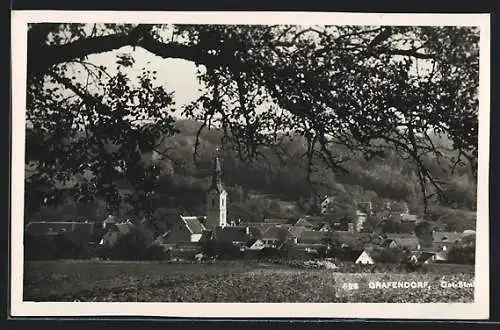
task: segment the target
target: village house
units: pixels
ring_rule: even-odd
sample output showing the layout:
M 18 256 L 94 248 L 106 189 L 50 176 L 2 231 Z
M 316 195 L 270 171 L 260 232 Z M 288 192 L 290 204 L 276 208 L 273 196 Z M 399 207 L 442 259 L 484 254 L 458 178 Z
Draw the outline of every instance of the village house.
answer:
M 348 232 L 342 231 L 337 231 L 332 233 L 331 239 L 333 239 L 335 245 L 344 248 L 349 248 L 355 250 L 362 250 L 366 247 L 372 244 L 372 238 L 371 234 L 367 233 Z
M 261 233 L 258 229 L 247 226 L 232 227 L 228 226 L 229 227 L 219 227 L 213 230 L 211 239 L 215 241 L 222 242 L 231 243 L 236 246 L 241 247 L 247 246 L 249 242 L 261 238 Z
M 175 224 L 163 237 L 162 242 L 168 244 L 181 244 L 189 242 L 196 243 L 212 239 L 217 239 L 224 238 L 229 232 L 238 230 L 235 222 L 231 223 L 234 226 L 228 226 L 227 219 L 227 193 L 222 183 L 222 171 L 219 157 L 216 156 L 213 163 L 212 182 L 206 193 L 206 216 L 185 216 L 177 214 L 170 215 L 175 218 L 170 222 Z M 229 229 L 230 228 L 235 228 L 235 230 Z M 223 231 L 220 230 L 229 228 Z
M 319 251 L 324 248 L 325 248 L 325 245 L 321 243 L 298 243 L 295 245 L 295 249 L 302 251 L 308 254 L 319 254 Z
M 438 251 L 447 252 L 455 244 L 460 242 L 463 236 L 463 233 L 457 232 L 449 232 L 433 231 L 433 240 L 432 244 L 433 248 L 437 253 Z
M 121 222 L 116 222 L 115 218 L 112 221 L 110 216 L 103 223 L 103 227 L 105 231 L 99 243 L 100 246 L 113 247 L 122 239 L 133 232 L 138 227 L 129 221 Z
M 401 213 L 399 217 L 399 221 L 402 223 L 405 223 L 418 224 L 418 219 L 417 215 L 411 214 L 407 214 Z
M 366 250 L 363 250 L 359 255 L 354 262 L 356 264 L 368 264 L 372 265 L 375 263 L 371 256 L 370 256 Z
M 323 214 L 324 215 L 329 213 L 334 205 L 335 205 L 335 198 L 332 196 L 325 196 L 323 200 L 321 201 L 320 206 L 321 210 L 321 214 Z
M 373 215 L 373 207 L 372 202 L 368 201 L 369 202 L 361 202 L 357 203 L 357 208 L 359 211 L 368 215 Z
M 320 232 L 312 230 L 304 230 L 297 238 L 297 244 L 320 244 L 324 242 L 328 237 L 328 233 L 324 232 Z
M 303 226 L 298 226 L 296 225 L 289 228 L 288 227 L 288 231 L 289 233 L 291 238 L 298 237 L 305 231 L 308 230 L 307 228 Z
M 241 221 L 240 226 L 246 226 L 260 230 L 263 233 L 270 229 L 271 228 L 276 228 L 274 227 L 287 229 L 293 227 L 293 225 L 291 224 L 277 223 L 272 223 L 260 222 L 256 223 L 248 222 L 242 222 Z
M 398 248 L 407 250 L 411 251 L 420 250 L 421 248 L 420 243 L 418 239 L 414 234 L 398 233 L 387 233 L 379 237 L 382 247 L 391 248 Z
M 295 223 L 295 226 L 299 226 L 304 227 L 310 230 L 312 230 L 315 226 L 316 225 L 309 220 L 309 216 L 306 216 L 301 218 Z
M 367 249 L 344 249 L 336 254 L 335 259 L 344 262 L 367 265 L 371 265 L 375 264 L 375 262 Z
M 265 241 L 261 239 L 253 239 L 246 243 L 245 247 L 246 250 L 255 251 L 259 251 L 267 247 L 266 245 L 267 245 Z
M 290 232 L 288 227 L 278 226 L 272 227 L 267 229 L 266 231 L 262 233 L 262 239 L 265 243 L 267 247 L 271 247 L 276 248 L 281 246 L 285 242 L 293 238 L 294 237 Z
M 250 250 L 262 250 L 266 248 L 279 249 L 283 246 L 283 242 L 276 238 L 272 238 L 266 237 L 268 238 L 254 238 L 249 241 L 246 245 L 247 249 Z
M 431 263 L 436 260 L 435 259 L 435 253 L 433 252 L 419 251 L 413 251 L 410 257 L 410 261 L 416 264 L 418 263 L 423 264 L 427 264 Z
M 363 230 L 363 224 L 366 222 L 368 214 L 357 209 L 356 214 L 356 218 L 355 222 L 354 229 L 356 232 L 361 232 L 362 228 Z
M 329 224 L 327 223 L 320 223 L 314 227 L 313 230 L 315 231 L 326 232 L 331 231 L 331 228 Z
M 177 215 L 177 220 L 174 225 L 169 231 L 167 235 L 164 240 L 165 243 L 176 243 L 195 242 L 199 242 L 205 229 L 203 225 L 200 221 L 199 217 L 193 216 L 187 216 Z

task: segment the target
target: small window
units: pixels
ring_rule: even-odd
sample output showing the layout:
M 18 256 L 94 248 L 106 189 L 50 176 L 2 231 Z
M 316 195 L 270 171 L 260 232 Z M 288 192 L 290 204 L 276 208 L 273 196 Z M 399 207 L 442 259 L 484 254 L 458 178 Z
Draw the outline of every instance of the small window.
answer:
M 224 199 L 222 199 L 221 202 L 222 207 L 224 207 Z
M 212 207 L 215 207 L 215 199 L 212 199 Z

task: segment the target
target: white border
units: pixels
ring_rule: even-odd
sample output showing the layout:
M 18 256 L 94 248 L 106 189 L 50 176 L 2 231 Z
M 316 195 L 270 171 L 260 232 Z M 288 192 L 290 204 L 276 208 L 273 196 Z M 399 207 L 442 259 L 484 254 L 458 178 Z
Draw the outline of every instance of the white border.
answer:
M 162 316 L 185 317 L 307 317 L 431 319 L 485 319 L 489 317 L 489 250 L 488 205 L 490 80 L 490 14 L 387 14 L 284 12 L 165 12 L 61 11 L 12 11 L 12 18 L 12 163 L 12 184 L 11 259 L 11 316 Z M 133 23 L 249 24 L 360 25 L 381 25 L 480 26 L 480 86 L 479 145 L 476 271 L 475 302 L 466 304 L 454 303 L 406 304 L 336 303 L 155 303 L 40 303 L 22 302 L 23 282 L 23 228 L 25 115 L 27 23 L 44 22 L 118 22 Z

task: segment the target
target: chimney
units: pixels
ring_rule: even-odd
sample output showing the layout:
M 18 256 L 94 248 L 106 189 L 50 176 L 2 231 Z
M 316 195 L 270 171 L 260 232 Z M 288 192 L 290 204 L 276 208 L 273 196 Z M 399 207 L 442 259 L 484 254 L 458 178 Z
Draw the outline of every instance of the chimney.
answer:
M 246 226 L 245 229 L 247 235 L 250 235 L 250 227 L 248 226 Z

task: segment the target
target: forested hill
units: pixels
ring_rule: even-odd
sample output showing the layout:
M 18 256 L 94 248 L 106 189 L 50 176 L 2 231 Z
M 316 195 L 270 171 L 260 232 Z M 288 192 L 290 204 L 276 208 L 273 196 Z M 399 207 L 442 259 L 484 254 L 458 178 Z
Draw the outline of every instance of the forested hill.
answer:
M 357 202 L 371 201 L 376 202 L 384 199 L 406 201 L 411 212 L 421 215 L 423 211 L 419 185 L 411 162 L 402 160 L 390 152 L 383 158 L 366 159 L 341 148 L 335 152 L 350 157 L 343 166 L 349 171 L 335 173 L 320 163 L 316 163 L 309 177 L 307 171 L 306 145 L 297 138 L 287 137 L 275 148 L 263 149 L 262 155 L 251 161 L 241 160 L 235 147 L 227 143 L 221 152 L 223 160 L 223 180 L 229 195 L 229 219 L 238 217 L 256 222 L 264 218 L 296 218 L 300 215 L 318 213 L 318 204 L 324 195 L 335 195 L 340 213 L 351 214 Z M 159 149 L 164 150 L 170 160 L 156 153 L 144 155 L 144 160 L 155 164 L 160 171 L 155 180 L 154 194 L 148 196 L 148 206 L 158 217 L 165 211 L 174 209 L 186 214 L 204 214 L 204 193 L 210 182 L 211 161 L 221 141 L 221 131 L 204 129 L 199 136 L 198 146 L 196 137 L 200 124 L 190 120 L 179 120 L 176 125 L 180 132 L 173 137 L 164 139 Z M 457 168 L 454 173 L 443 171 L 437 161 L 429 160 L 428 167 L 440 175 L 439 179 L 446 183 L 446 200 L 435 200 L 431 205 L 430 220 L 444 219 L 449 222 L 459 222 L 460 214 L 468 214 L 476 208 L 476 183 L 466 166 Z M 105 213 L 103 201 L 85 205 L 76 205 L 68 202 L 63 206 L 38 208 L 32 205 L 27 214 L 30 219 L 80 216 L 99 219 Z M 137 192 L 123 179 L 119 184 L 124 195 Z M 124 215 L 138 214 L 131 206 L 124 203 L 119 211 Z M 192 156 L 196 146 L 197 156 Z

